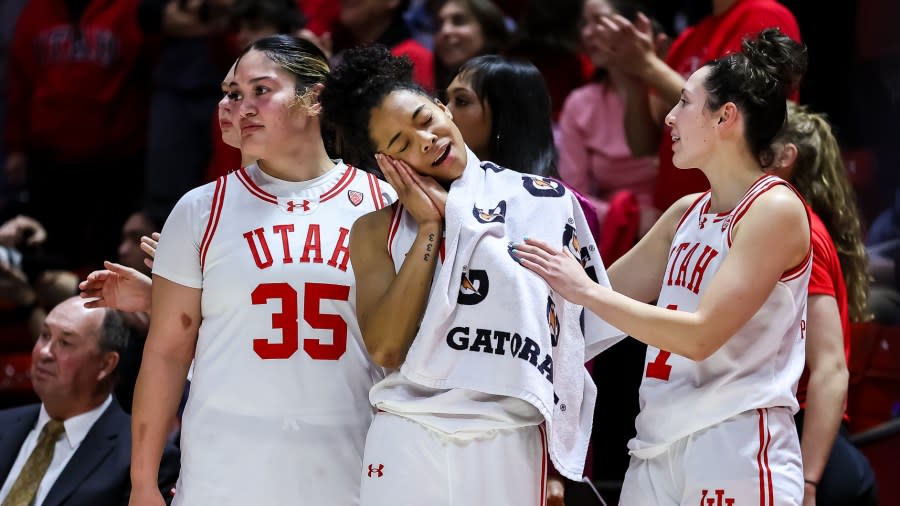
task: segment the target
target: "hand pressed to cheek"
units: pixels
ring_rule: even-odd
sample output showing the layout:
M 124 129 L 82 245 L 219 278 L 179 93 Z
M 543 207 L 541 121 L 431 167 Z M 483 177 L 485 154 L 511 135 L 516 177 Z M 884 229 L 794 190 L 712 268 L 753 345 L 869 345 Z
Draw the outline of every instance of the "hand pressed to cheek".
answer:
M 385 176 L 395 189 L 401 202 L 420 225 L 427 222 L 441 221 L 443 217 L 443 205 L 446 199 L 432 198 L 432 194 L 438 193 L 434 188 L 439 186 L 432 178 L 420 175 L 407 164 L 401 160 L 396 160 L 386 155 L 376 153 L 376 159 Z

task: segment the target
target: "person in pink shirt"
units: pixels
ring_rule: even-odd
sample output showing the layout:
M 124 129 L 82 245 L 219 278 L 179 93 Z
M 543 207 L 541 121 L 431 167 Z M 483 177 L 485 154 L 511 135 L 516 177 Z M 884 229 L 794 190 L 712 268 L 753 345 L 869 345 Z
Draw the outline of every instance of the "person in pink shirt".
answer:
M 658 164 L 655 156 L 634 156 L 627 143 L 624 127 L 626 74 L 616 67 L 608 68 L 606 54 L 598 44 L 596 26 L 602 17 L 617 14 L 633 19 L 638 13 L 632 5 L 603 0 L 587 0 L 585 4 L 580 24 L 582 45 L 597 70 L 591 82 L 574 90 L 565 101 L 560 118 L 557 144 L 559 151 L 559 172 L 562 180 L 589 198 L 596 208 L 598 220 L 602 223 L 607 214 L 611 197 L 617 192 L 625 190 L 633 193 L 641 208 L 641 231 L 646 231 L 659 215 L 652 203 Z M 662 46 L 667 40 L 661 33 L 657 42 Z

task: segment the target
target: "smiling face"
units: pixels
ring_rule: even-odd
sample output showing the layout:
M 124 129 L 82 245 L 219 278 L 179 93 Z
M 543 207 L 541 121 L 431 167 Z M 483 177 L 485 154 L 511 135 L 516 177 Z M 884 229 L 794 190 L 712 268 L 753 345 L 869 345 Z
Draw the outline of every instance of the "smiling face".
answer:
M 717 114 L 706 107 L 707 95 L 704 84 L 710 70 L 706 65 L 693 73 L 687 81 L 683 90 L 679 101 L 666 117 L 666 125 L 671 128 L 673 155 L 673 164 L 679 168 L 700 168 L 705 166 L 706 162 L 715 149 Z
M 603 68 L 608 64 L 607 57 L 600 49 L 597 27 L 605 17 L 614 15 L 615 11 L 607 0 L 587 0 L 584 5 L 581 19 L 580 20 L 580 32 L 581 40 L 584 50 L 590 59 L 594 66 Z
M 231 66 L 221 85 L 223 96 L 218 105 L 217 112 L 223 143 L 240 150 L 241 144 L 240 132 L 237 126 L 239 122 L 238 107 L 238 94 L 231 91 L 231 84 L 234 80 L 235 74 L 235 65 Z
M 445 106 L 420 93 L 409 90 L 397 90 L 388 94 L 381 103 L 372 110 L 369 122 L 369 134 L 376 151 L 404 161 L 420 174 L 431 176 L 442 183 L 448 183 L 458 178 L 465 168 L 467 159 L 465 144 L 459 130 L 453 122 L 452 114 Z
M 42 330 L 33 348 L 31 372 L 33 388 L 44 403 L 48 405 L 48 410 L 62 406 L 85 406 L 96 393 L 98 384 L 110 371 L 109 354 L 118 355 L 114 352 L 101 352 L 99 345 L 100 331 L 105 311 L 101 309 L 86 309 L 81 298 L 71 298 L 56 306 L 46 317 Z M 73 411 L 70 407 L 62 411 Z
M 296 80 L 292 75 L 282 69 L 263 52 L 254 49 L 249 51 L 236 63 L 234 81 L 230 82 L 229 90 L 237 95 L 239 120 L 238 125 L 243 155 L 264 160 L 270 158 L 276 152 L 288 150 L 293 146 L 313 128 L 318 133 L 318 122 L 312 125 L 310 109 L 301 105 L 296 94 Z
M 466 144 L 482 159 L 491 159 L 490 146 L 490 140 L 492 125 L 491 109 L 489 104 L 478 97 L 465 76 L 457 75 L 448 88 L 448 108 L 452 114 L 453 120 L 459 129 Z
M 434 54 L 440 63 L 449 68 L 455 68 L 471 58 L 480 54 L 485 44 L 485 39 L 482 28 L 476 19 L 464 3 L 460 2 L 449 1 L 442 6 L 437 15 L 437 29 L 434 39 Z

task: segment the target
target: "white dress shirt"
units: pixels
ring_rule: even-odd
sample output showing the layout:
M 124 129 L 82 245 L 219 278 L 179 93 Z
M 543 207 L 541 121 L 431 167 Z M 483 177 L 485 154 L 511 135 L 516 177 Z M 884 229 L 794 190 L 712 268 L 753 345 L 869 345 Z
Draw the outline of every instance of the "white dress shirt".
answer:
M 113 400 L 111 394 L 100 406 L 92 410 L 70 418 L 64 421 L 65 433 L 56 443 L 52 459 L 37 490 L 33 506 L 41 506 L 48 493 L 90 430 Z M 4 500 L 18 477 L 27 460 L 36 446 L 41 431 L 50 418 L 43 404 L 38 419 L 33 429 L 24 440 L 17 457 L 0 491 L 0 503 Z

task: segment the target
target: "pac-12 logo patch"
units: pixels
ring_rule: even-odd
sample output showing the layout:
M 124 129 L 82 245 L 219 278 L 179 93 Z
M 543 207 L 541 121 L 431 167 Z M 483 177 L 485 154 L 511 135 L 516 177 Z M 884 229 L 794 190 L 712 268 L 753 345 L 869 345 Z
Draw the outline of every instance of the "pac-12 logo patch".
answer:
M 501 200 L 494 208 L 484 210 L 477 207 L 477 205 L 473 207 L 473 216 L 481 223 L 505 223 L 506 204 L 505 200 Z
M 538 176 L 524 175 L 522 178 L 524 188 L 533 196 L 542 197 L 560 197 L 564 195 L 566 191 L 565 186 L 555 180 Z
M 482 270 L 471 269 L 463 272 L 457 302 L 462 305 L 474 305 L 479 303 L 485 299 L 489 291 L 489 279 L 486 271 Z
M 364 196 L 362 192 L 352 190 L 348 190 L 348 198 L 352 205 L 357 206 L 363 201 Z
M 547 319 L 550 331 L 551 340 L 552 346 L 557 347 L 560 330 L 560 325 L 556 310 L 555 304 L 551 296 L 548 295 L 547 302 Z

